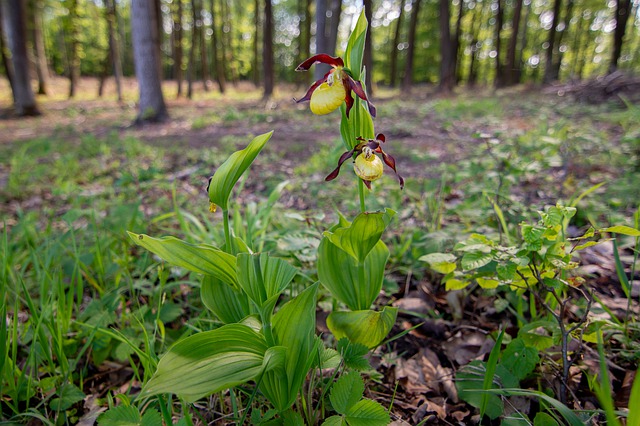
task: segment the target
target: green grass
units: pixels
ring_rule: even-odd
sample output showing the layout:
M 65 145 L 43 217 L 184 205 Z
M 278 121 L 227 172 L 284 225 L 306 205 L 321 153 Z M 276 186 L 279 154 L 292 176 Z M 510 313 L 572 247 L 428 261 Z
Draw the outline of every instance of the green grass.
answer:
M 24 142 L 2 145 L 0 155 L 7 179 L 0 193 L 2 230 L 0 249 L 0 314 L 7 319 L 0 327 L 0 386 L 2 419 L 23 422 L 39 417 L 53 424 L 74 424 L 80 419 L 83 397 L 103 388 L 98 403 L 105 407 L 117 388 L 131 394 L 152 371 L 155 360 L 172 342 L 192 330 L 212 329 L 218 323 L 202 305 L 198 295 L 199 279 L 183 270 L 166 265 L 129 243 L 125 231 L 177 235 L 195 242 L 220 243 L 223 239 L 221 217 L 209 213 L 204 187 L 207 178 L 229 153 L 250 141 L 251 127 L 285 119 L 323 132 L 327 123 L 298 123 L 296 111 L 256 110 L 237 104 L 224 113 L 204 112 L 190 120 L 191 130 L 202 130 L 211 126 L 246 127 L 248 136 L 222 135 L 217 144 L 204 148 L 158 147 L 130 136 L 82 134 L 71 126 Z M 558 200 L 569 203 L 597 183 L 607 183 L 580 201 L 574 225 L 632 224 L 631 216 L 638 207 L 639 107 L 612 110 L 604 106 L 556 105 L 544 98 L 518 107 L 510 96 L 460 97 L 423 102 L 382 102 L 379 111 L 395 117 L 383 132 L 421 134 L 425 117 L 432 117 L 436 129 L 466 133 L 470 141 L 462 151 L 447 146 L 453 161 L 438 161 L 436 154 L 421 146 L 391 139 L 384 149 L 399 159 L 398 169 L 408 180 L 402 193 L 390 173 L 376 183 L 367 200 L 372 211 L 386 206 L 398 211 L 387 237 L 391 254 L 390 274 L 421 280 L 430 274 L 418 258 L 426 253 L 445 251 L 473 231 L 498 236 L 501 225 L 492 203 L 497 201 L 513 236 L 520 222 L 536 217 L 536 211 Z M 336 217 L 336 211 L 347 212 L 357 209 L 357 192 L 346 164 L 337 181 L 326 184 L 323 179 L 334 167 L 343 149 L 339 141 L 326 141 L 319 146 L 299 142 L 289 149 L 291 168 L 280 170 L 282 151 L 268 149 L 258 158 L 237 199 L 241 214 L 233 220 L 239 233 L 268 206 L 267 196 L 286 180 L 290 181 L 281 191 L 282 202 L 273 204 L 269 220 L 252 223 L 252 239 L 263 242 L 262 248 L 284 257 L 303 270 L 297 285 L 314 281 L 315 248 L 322 233 Z M 116 366 L 129 372 L 122 382 L 106 380 L 98 371 Z M 527 127 L 509 127 L 514 111 L 526 116 Z M 182 169 L 192 170 L 186 178 L 168 179 Z M 79 109 L 67 109 L 64 115 L 78 117 Z M 304 199 L 301 210 L 291 199 Z M 389 281 L 388 290 L 399 283 Z M 210 92 L 203 99 L 219 96 Z

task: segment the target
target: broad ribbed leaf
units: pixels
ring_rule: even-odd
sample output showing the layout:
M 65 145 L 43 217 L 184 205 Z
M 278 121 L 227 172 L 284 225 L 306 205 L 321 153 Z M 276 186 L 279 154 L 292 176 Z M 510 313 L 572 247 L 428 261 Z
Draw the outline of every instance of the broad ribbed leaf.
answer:
M 380 313 L 372 310 L 349 311 L 341 312 L 335 311 L 330 314 L 327 319 L 327 325 L 337 340 L 346 336 L 352 343 L 359 343 L 371 348 L 373 348 L 380 344 L 388 334 L 393 326 L 397 315 L 397 308 L 389 307 L 385 307 Z
M 324 232 L 324 236 L 335 245 L 347 253 L 355 259 L 358 264 L 361 264 L 369 253 L 375 246 L 392 218 L 396 212 L 386 208 L 384 212 L 366 213 L 368 212 L 360 213 L 348 227 L 343 227 Z
M 346 414 L 356 403 L 362 399 L 364 391 L 364 383 L 359 373 L 354 371 L 353 371 L 341 376 L 332 387 L 330 395 L 331 406 L 340 414 Z
M 419 258 L 418 260 L 422 261 L 427 262 L 432 269 L 437 272 L 445 275 L 448 274 L 456 269 L 456 256 L 452 254 L 448 253 L 430 253 Z
M 215 330 L 198 333 L 179 341 L 160 359 L 156 372 L 143 389 L 142 395 L 147 396 L 162 393 L 173 393 L 190 402 L 210 394 L 248 381 L 257 377 L 263 369 L 263 363 L 267 346 L 262 335 L 245 325 L 239 324 L 229 324 Z
M 498 396 L 491 394 L 483 393 L 485 377 L 487 373 L 486 364 L 477 360 L 475 360 L 470 363 L 462 367 L 456 374 L 456 379 L 455 384 L 460 398 L 475 407 L 480 408 L 484 401 L 485 409 L 485 414 L 493 420 L 502 414 L 504 410 L 504 406 L 503 402 Z M 493 386 L 496 386 L 494 382 Z
M 627 226 L 621 225 L 617 226 L 616 226 L 600 229 L 600 232 L 606 232 L 624 235 L 635 237 L 640 237 L 640 230 L 635 229 Z
M 199 273 L 213 276 L 230 285 L 237 286 L 236 263 L 235 256 L 228 254 L 213 246 L 201 244 L 202 245 L 194 245 L 171 236 L 156 238 L 145 235 L 128 232 L 129 235 L 136 244 L 143 247 L 157 255 L 164 260 L 177 266 Z
M 316 354 L 313 350 L 315 346 L 314 334 L 316 321 L 315 312 L 316 296 L 318 285 L 314 284 L 284 305 L 273 317 L 273 330 L 276 344 L 286 347 L 286 357 L 284 368 L 266 373 L 262 379 L 260 387 L 274 407 L 281 412 L 291 407 L 294 402 Z
M 233 287 L 210 275 L 204 275 L 201 286 L 201 297 L 203 304 L 215 314 L 219 320 L 226 324 L 235 323 L 239 322 L 247 316 L 253 313 L 250 307 L 247 295 L 243 292 Z
M 266 253 L 258 254 L 251 254 L 239 253 L 237 259 L 238 281 L 240 286 L 257 306 L 261 307 L 270 299 L 280 294 L 288 285 L 296 274 L 297 269 L 284 260 L 279 258 L 271 257 Z
M 228 201 L 233 188 L 242 175 L 250 166 L 272 135 L 274 131 L 255 137 L 245 149 L 235 152 L 222 164 L 218 168 L 211 179 L 208 190 L 210 201 L 221 208 L 224 211 L 228 210 Z
M 479 268 L 487 264 L 493 260 L 493 255 L 491 252 L 487 253 L 479 251 L 474 252 L 468 252 L 464 254 L 461 260 L 461 266 L 464 271 L 466 271 Z
M 318 259 L 317 263 L 319 279 L 323 286 L 327 288 L 333 296 L 345 304 L 352 310 L 365 310 L 370 308 L 380 292 L 382 286 L 386 264 L 389 257 L 389 251 L 384 243 L 380 239 L 365 259 L 364 263 L 365 281 L 361 282 L 359 276 L 358 266 L 354 258 L 330 242 L 327 238 L 323 238 L 318 248 Z
M 390 417 L 386 410 L 377 402 L 367 399 L 363 399 L 353 406 L 345 417 L 348 425 L 351 426 L 386 426 L 391 422 Z

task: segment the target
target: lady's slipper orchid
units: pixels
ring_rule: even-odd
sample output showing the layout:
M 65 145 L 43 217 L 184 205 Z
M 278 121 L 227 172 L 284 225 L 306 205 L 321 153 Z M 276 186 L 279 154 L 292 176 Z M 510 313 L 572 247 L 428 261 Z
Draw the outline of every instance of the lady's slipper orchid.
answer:
M 313 113 L 317 115 L 323 115 L 332 112 L 340 107 L 343 101 L 346 102 L 346 114 L 349 118 L 349 113 L 354 103 L 354 99 L 351 93 L 352 90 L 358 97 L 367 102 L 369 112 L 373 118 L 376 114 L 376 109 L 368 99 L 360 81 L 355 81 L 346 68 L 345 70 L 343 60 L 339 57 L 335 57 L 325 54 L 319 54 L 311 57 L 300 64 L 295 71 L 308 71 L 313 64 L 318 63 L 322 63 L 327 64 L 333 67 L 324 77 L 314 83 L 308 90 L 304 97 L 300 99 L 295 99 L 297 103 L 306 101 L 310 101 L 310 108 Z
M 383 169 L 382 160 L 388 166 L 393 170 L 398 178 L 401 189 L 404 187 L 404 178 L 397 173 L 394 158 L 382 150 L 381 144 L 385 142 L 385 136 L 382 134 L 378 134 L 375 139 L 366 140 L 361 137 L 356 138 L 361 142 L 353 149 L 342 154 L 339 160 L 338 165 L 324 180 L 329 181 L 335 179 L 338 175 L 342 164 L 355 155 L 354 166 L 354 170 L 357 176 L 361 178 L 367 187 L 371 190 L 371 182 L 381 177 L 383 173 Z M 376 154 L 376 153 L 381 154 L 382 162 Z

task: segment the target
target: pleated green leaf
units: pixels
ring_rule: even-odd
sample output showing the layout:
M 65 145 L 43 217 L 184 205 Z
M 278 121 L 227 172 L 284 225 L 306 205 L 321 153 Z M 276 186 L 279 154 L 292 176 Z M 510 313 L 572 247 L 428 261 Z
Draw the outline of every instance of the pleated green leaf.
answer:
M 218 168 L 211 179 L 208 190 L 210 201 L 225 211 L 228 210 L 228 201 L 233 188 L 242 175 L 250 166 L 272 135 L 274 131 L 258 136 L 251 141 L 247 147 L 234 153 L 222 164 Z
M 198 245 L 191 244 L 171 236 L 156 238 L 145 235 L 128 232 L 129 235 L 136 244 L 147 249 L 169 263 L 179 266 L 194 272 L 213 276 L 222 281 L 233 286 L 237 286 L 236 261 L 235 256 L 228 254 L 213 246 L 204 244 Z
M 214 313 L 219 320 L 226 324 L 235 323 L 239 322 L 247 316 L 253 313 L 251 309 L 247 295 L 240 290 L 233 287 L 210 275 L 204 275 L 201 285 L 201 298 L 205 306 Z
M 360 80 L 361 78 L 360 72 L 362 68 L 366 34 L 368 25 L 364 10 L 362 10 L 355 27 L 350 36 L 347 43 L 344 60 L 346 68 L 350 69 L 351 73 L 355 80 Z
M 329 290 L 333 296 L 345 304 L 352 310 L 362 310 L 369 309 L 379 294 L 382 286 L 386 264 L 389 257 L 389 250 L 380 239 L 364 260 L 365 281 L 361 283 L 357 263 L 354 258 L 330 242 L 327 238 L 323 238 L 318 248 L 318 259 L 317 264 L 319 281 Z
M 286 348 L 286 359 L 283 368 L 266 373 L 262 378 L 260 388 L 277 410 L 283 412 L 292 406 L 302 385 L 316 354 L 316 340 L 314 336 L 316 320 L 315 313 L 316 296 L 318 285 L 314 285 L 310 287 L 288 302 L 274 315 L 272 324 L 275 338 L 277 344 Z
M 157 370 L 143 389 L 142 395 L 147 396 L 162 393 L 173 393 L 189 402 L 192 402 L 207 395 L 244 383 L 257 377 L 263 370 L 263 363 L 267 346 L 262 335 L 244 324 L 229 324 L 215 330 L 198 333 L 177 342 L 159 361 Z
M 258 254 L 253 254 L 239 253 L 237 259 L 238 281 L 240 286 L 257 306 L 261 307 L 268 301 L 279 295 L 288 285 L 296 274 L 297 269 L 284 260 L 270 256 L 266 253 Z
M 361 264 L 369 253 L 380 240 L 382 234 L 395 214 L 395 211 L 386 208 L 384 212 L 367 213 L 369 212 L 360 213 L 348 227 L 342 227 L 329 231 L 324 231 L 324 236 L 335 245 L 347 253 L 355 259 L 358 264 Z
M 330 314 L 327 319 L 327 325 L 337 340 L 346 336 L 352 343 L 359 343 L 371 348 L 373 348 L 380 344 L 389 333 L 395 322 L 397 314 L 397 308 L 390 307 L 386 307 L 380 312 L 371 310 L 351 311 L 347 311 L 341 312 L 335 311 Z

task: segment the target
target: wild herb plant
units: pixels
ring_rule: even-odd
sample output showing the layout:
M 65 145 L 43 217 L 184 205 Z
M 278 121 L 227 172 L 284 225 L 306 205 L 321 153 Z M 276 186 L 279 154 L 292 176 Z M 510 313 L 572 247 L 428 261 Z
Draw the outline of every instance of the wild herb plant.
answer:
M 283 294 L 300 271 L 285 260 L 261 251 L 262 245 L 251 228 L 234 233 L 230 221 L 237 216 L 231 195 L 237 183 L 267 144 L 273 133 L 257 136 L 243 149 L 232 154 L 214 173 L 208 187 L 211 214 L 222 213 L 224 243 L 195 245 L 173 237 L 154 238 L 148 235 L 129 233 L 134 242 L 174 265 L 202 274 L 201 295 L 203 303 L 224 325 L 214 330 L 199 332 L 178 341 L 159 360 L 151 378 L 144 385 L 139 398 L 175 393 L 182 401 L 192 402 L 213 393 L 253 382 L 245 410 L 237 409 L 235 421 L 242 425 L 247 418 L 258 424 L 315 424 L 330 410 L 323 405 L 327 395 L 335 414 L 324 422 L 329 425 L 383 425 L 389 423 L 389 414 L 376 402 L 363 398 L 364 384 L 358 371 L 368 366 L 363 356 L 382 342 L 395 322 L 397 310 L 388 306 L 377 312 L 371 308 L 381 289 L 389 252 L 381 237 L 396 212 L 392 210 L 369 212 L 366 208 L 366 191 L 383 173 L 384 163 L 396 173 L 395 159 L 382 149 L 386 137 L 374 133 L 375 108 L 367 97 L 363 84 L 365 75 L 362 63 L 367 24 L 363 11 L 348 42 L 345 59 L 319 54 L 303 62 L 297 69 L 304 72 L 317 62 L 326 63 L 333 67 L 323 78 L 314 83 L 299 102 L 309 100 L 312 113 L 323 115 L 341 109 L 340 133 L 346 150 L 338 160 L 338 166 L 326 177 L 327 182 L 336 179 L 344 162 L 353 159 L 361 211 L 351 220 L 340 213 L 338 223 L 324 232 L 317 254 L 319 280 L 282 304 Z M 325 348 L 322 340 L 315 333 L 318 284 L 323 285 L 337 301 L 326 322 L 337 343 L 336 350 Z M 318 401 L 314 395 L 314 369 L 334 368 L 332 381 L 318 380 Z M 272 410 L 248 409 L 259 394 L 270 403 Z M 397 174 L 401 188 L 405 180 Z M 255 221 L 248 216 L 246 223 L 251 224 Z
M 521 241 L 516 245 L 505 246 L 480 234 L 473 234 L 466 240 L 455 245 L 452 253 L 431 253 L 420 258 L 435 271 L 445 275 L 442 279 L 447 291 L 459 291 L 473 285 L 489 291 L 505 293 L 502 302 L 496 302 L 496 311 L 510 310 L 517 318 L 518 332 L 502 350 L 504 331 L 500 333 L 487 362 L 476 360 L 462 367 L 455 376 L 460 398 L 480 409 L 481 415 L 496 419 L 504 413 L 504 398 L 511 396 L 528 396 L 541 398 L 555 409 L 570 424 L 582 424 L 583 421 L 565 407 L 575 398 L 568 386 L 571 368 L 583 355 L 584 341 L 594 343 L 601 327 L 627 334 L 626 322 L 621 322 L 610 312 L 611 321 L 595 322 L 589 319 L 590 310 L 597 297 L 585 284 L 585 279 L 574 273 L 579 264 L 573 256 L 578 252 L 607 240 L 593 240 L 595 234 L 616 233 L 636 237 L 640 236 L 639 230 L 625 226 L 616 226 L 597 230 L 590 228 L 582 237 L 570 238 L 566 234 L 569 222 L 576 212 L 576 208 L 558 204 L 539 212 L 540 220 L 535 224 L 521 223 L 520 230 Z M 558 401 L 542 393 L 519 390 L 521 380 L 529 378 L 543 358 L 553 347 L 559 348 L 559 365 L 550 365 L 558 376 L 559 388 L 555 391 Z M 628 280 L 621 279 L 623 293 L 629 297 L 631 289 Z M 519 414 L 523 420 L 529 421 L 524 414 Z M 550 414 L 538 413 L 542 418 Z M 606 311 L 606 304 L 599 302 Z

